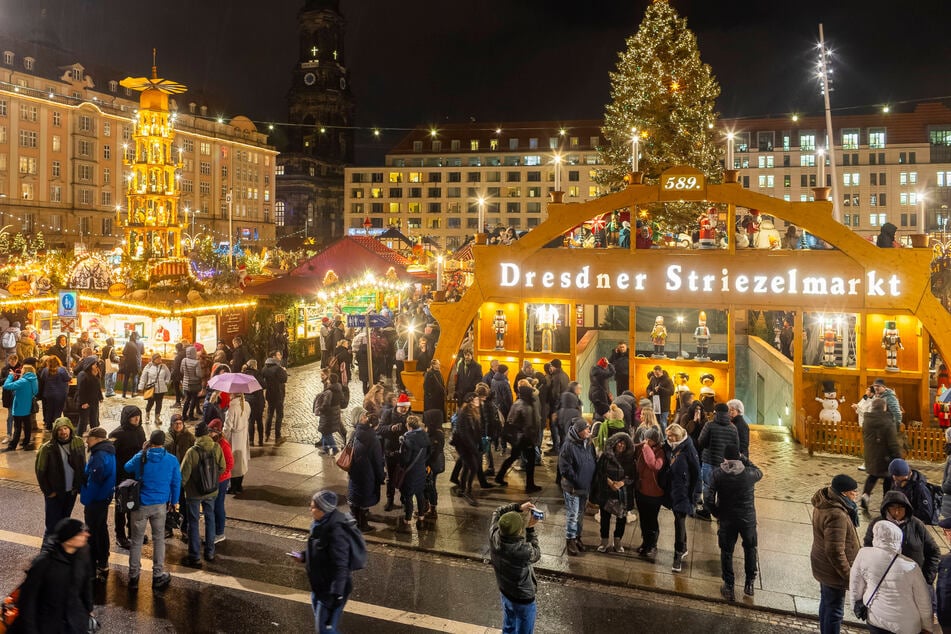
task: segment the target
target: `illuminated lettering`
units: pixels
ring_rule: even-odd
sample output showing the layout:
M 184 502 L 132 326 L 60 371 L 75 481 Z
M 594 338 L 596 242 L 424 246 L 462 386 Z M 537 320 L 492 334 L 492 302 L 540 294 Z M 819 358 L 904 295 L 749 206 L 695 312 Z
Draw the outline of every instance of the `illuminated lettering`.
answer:
M 867 273 L 868 296 L 884 296 L 885 294 L 883 289 L 884 279 L 878 277 L 875 270 L 872 270 Z
M 734 283 L 734 287 L 737 292 L 746 293 L 749 289 L 749 285 L 748 287 L 749 280 L 746 275 L 738 275 L 735 279 Z
M 543 272 L 541 279 L 541 283 L 543 287 L 548 288 L 552 288 L 554 285 L 554 273 L 550 272 Z
M 629 275 L 625 273 L 619 273 L 616 279 L 616 285 L 619 290 L 627 290 L 629 287 Z
M 845 287 L 845 280 L 840 277 L 833 277 L 831 283 L 829 291 L 831 295 L 845 295 L 846 292 Z
M 673 264 L 667 268 L 667 281 L 665 287 L 667 291 L 676 291 L 680 289 L 682 285 L 680 275 L 682 268 L 680 265 Z
M 901 295 L 898 288 L 899 282 L 897 275 L 893 274 L 889 279 L 889 291 L 890 295 L 895 296 Z
M 568 272 L 563 272 L 560 277 L 560 287 L 566 289 L 571 288 L 571 274 Z
M 589 272 L 590 266 L 584 266 L 581 271 L 576 277 L 576 287 L 580 289 L 584 289 L 590 286 L 589 276 Z
M 771 281 L 770 288 L 771 291 L 776 294 L 780 294 L 784 292 L 785 288 L 785 279 L 781 276 L 774 276 Z
M 767 283 L 768 279 L 767 276 L 761 275 L 757 275 L 752 277 L 754 282 L 753 291 L 754 294 L 761 294 L 767 292 Z
M 505 287 L 511 287 L 516 285 L 519 279 L 520 268 L 516 265 L 511 263 L 501 263 L 501 277 L 500 286 Z
M 644 290 L 645 286 L 643 285 L 647 278 L 647 274 L 640 273 L 635 275 L 635 290 Z
M 849 289 L 848 294 L 851 295 L 858 295 L 856 288 L 861 281 L 859 278 L 851 278 L 848 282 Z
M 532 271 L 533 272 L 527 272 L 525 276 L 525 288 L 533 288 L 533 281 L 536 276 L 536 272 Z
M 610 289 L 611 287 L 609 274 L 603 273 L 596 276 L 597 284 L 596 288 L 601 289 Z
M 824 277 L 811 276 L 803 278 L 803 294 L 810 295 L 824 295 L 828 294 L 827 289 L 827 281 Z

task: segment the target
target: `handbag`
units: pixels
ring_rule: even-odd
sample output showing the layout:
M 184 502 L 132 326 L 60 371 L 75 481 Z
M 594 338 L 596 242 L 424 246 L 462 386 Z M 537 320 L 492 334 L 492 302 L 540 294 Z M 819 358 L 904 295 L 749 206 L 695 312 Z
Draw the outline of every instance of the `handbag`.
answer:
M 147 386 L 143 392 L 143 398 L 147 400 L 153 398 L 155 391 L 155 387 L 154 383 Z
M 352 466 L 354 449 L 354 437 L 351 437 L 350 441 L 348 441 L 336 459 L 335 464 L 345 472 L 349 472 Z
M 661 399 L 659 395 L 655 394 L 652 398 L 652 402 L 654 411 L 659 415 L 661 412 Z
M 854 607 L 854 611 L 857 618 L 864 621 L 868 620 L 868 609 L 874 600 L 879 589 L 890 569 L 897 559 L 900 553 L 896 553 L 883 574 L 882 577 L 871 594 L 867 603 L 860 601 L 856 601 Z
M 401 347 L 397 347 L 395 354 L 395 359 L 398 361 L 405 361 L 407 357 L 407 352 L 406 345 Z
M 419 450 L 416 456 L 408 466 L 400 468 L 394 480 L 396 489 L 402 489 L 405 479 L 407 473 L 412 470 L 412 469 L 426 450 L 425 448 Z

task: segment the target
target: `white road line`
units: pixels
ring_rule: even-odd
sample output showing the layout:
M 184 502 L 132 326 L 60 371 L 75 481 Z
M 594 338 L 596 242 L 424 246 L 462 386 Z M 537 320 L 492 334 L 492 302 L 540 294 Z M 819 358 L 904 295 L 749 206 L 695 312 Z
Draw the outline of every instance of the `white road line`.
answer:
M 449 632 L 463 634 L 500 634 L 501 630 L 429 615 L 389 608 L 368 603 L 351 600 L 346 605 L 345 612 L 374 619 L 408 625 L 413 627 L 441 632 Z M 311 606 L 310 593 L 296 589 L 233 576 L 211 573 L 203 570 L 181 571 L 168 570 L 172 576 L 210 585 L 258 594 L 270 597 L 276 597 Z M 0 530 L 0 541 L 38 549 L 42 546 L 42 538 L 35 536 Z M 113 552 L 109 554 L 112 569 L 118 566 L 128 569 L 129 555 Z M 152 571 L 152 560 L 142 557 L 141 564 L 143 573 Z

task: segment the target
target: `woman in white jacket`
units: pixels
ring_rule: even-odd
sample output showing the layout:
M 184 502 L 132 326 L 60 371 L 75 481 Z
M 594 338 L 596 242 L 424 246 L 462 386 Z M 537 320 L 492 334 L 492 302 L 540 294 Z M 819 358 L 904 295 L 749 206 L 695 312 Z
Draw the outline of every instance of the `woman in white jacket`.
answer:
M 225 418 L 223 432 L 225 437 L 231 445 L 234 459 L 234 464 L 232 472 L 230 493 L 243 493 L 243 478 L 247 472 L 249 464 L 249 429 L 250 407 L 245 401 L 243 394 L 230 394 L 231 400 Z
M 895 634 L 916 634 L 933 631 L 931 594 L 917 563 L 901 554 L 902 530 L 892 522 L 880 521 L 873 527 L 873 546 L 860 549 L 852 565 L 850 577 L 850 594 L 855 607 L 867 606 L 869 631 L 874 632 L 891 632 Z
M 149 388 L 154 389 L 151 397 L 147 399 L 145 416 L 142 422 L 147 422 L 153 406 L 155 406 L 155 416 L 154 421 L 156 426 L 160 427 L 162 423 L 160 417 L 164 398 L 171 381 L 171 374 L 160 354 L 155 353 L 152 357 L 151 362 L 145 366 L 140 375 L 138 386 L 139 391 L 143 393 Z

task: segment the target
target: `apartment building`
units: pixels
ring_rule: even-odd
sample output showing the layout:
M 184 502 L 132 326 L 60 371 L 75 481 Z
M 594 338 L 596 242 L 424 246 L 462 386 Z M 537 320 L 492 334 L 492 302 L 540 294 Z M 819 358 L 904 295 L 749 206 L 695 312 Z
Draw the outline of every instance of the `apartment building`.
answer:
M 415 237 L 424 235 L 435 239 L 440 247 L 450 249 L 458 247 L 478 229 L 481 198 L 485 224 L 490 227 L 503 226 L 529 231 L 545 218 L 548 195 L 554 189 L 556 167 L 567 202 L 590 200 L 601 195 L 602 189 L 595 180 L 600 159 L 596 148 L 601 142 L 599 121 L 568 121 L 563 123 L 551 122 L 514 122 L 496 125 L 476 124 L 454 124 L 416 128 L 405 137 L 386 155 L 383 167 L 348 167 L 345 171 L 344 196 L 345 229 L 351 233 L 364 231 L 367 219 L 372 229 L 398 228 L 405 234 Z
M 126 180 L 130 175 L 124 159 L 133 150 L 132 135 L 139 93 L 118 85 L 123 77 L 150 75 L 146 59 L 141 66 L 119 70 L 83 64 L 72 54 L 52 45 L 0 37 L 0 227 L 10 225 L 9 232 L 43 232 L 49 245 L 69 248 L 78 243 L 92 249 L 113 249 L 123 239 L 116 226 L 116 216 L 126 205 Z M 232 194 L 231 210 L 236 242 L 255 247 L 274 246 L 275 232 L 272 210 L 275 190 L 276 151 L 248 118 L 239 116 L 227 121 L 216 117 L 198 96 L 186 93 L 170 99 L 176 134 L 174 143 L 183 167 L 178 173 L 182 209 L 187 209 L 184 231 L 187 237 L 209 235 L 217 242 L 228 242 L 228 193 Z

